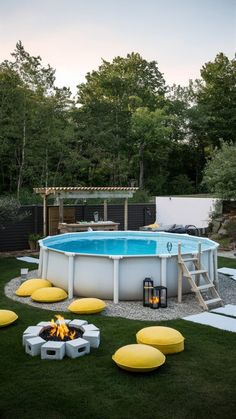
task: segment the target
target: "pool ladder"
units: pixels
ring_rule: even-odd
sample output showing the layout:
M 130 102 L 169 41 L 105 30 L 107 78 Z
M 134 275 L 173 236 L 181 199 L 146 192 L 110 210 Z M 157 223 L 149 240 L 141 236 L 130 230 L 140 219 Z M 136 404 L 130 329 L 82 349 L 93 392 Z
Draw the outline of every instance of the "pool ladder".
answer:
M 181 242 L 178 245 L 178 265 L 179 269 L 178 276 L 178 302 L 180 303 L 182 300 L 182 284 L 184 276 L 188 281 L 190 283 L 191 289 L 194 293 L 199 303 L 204 310 L 209 310 L 209 306 L 213 306 L 218 305 L 223 306 L 224 304 L 213 282 L 210 278 L 207 270 L 203 266 L 201 262 L 201 245 L 199 242 L 198 249 L 198 255 L 196 256 L 192 255 L 192 257 L 184 258 L 181 253 Z M 187 266 L 190 261 L 193 264 L 195 269 L 191 271 L 188 266 Z

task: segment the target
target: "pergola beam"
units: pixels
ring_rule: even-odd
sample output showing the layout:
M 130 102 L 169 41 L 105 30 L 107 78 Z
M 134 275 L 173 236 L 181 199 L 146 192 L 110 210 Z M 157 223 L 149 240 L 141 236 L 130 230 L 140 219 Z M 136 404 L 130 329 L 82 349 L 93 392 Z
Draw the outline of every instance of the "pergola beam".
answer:
M 48 193 L 47 196 L 64 199 L 114 199 L 127 198 L 131 198 L 133 195 L 133 193 L 129 191 L 125 192 L 117 191 L 118 192 L 106 191 L 108 192 L 100 191 L 95 191 L 94 193 L 88 192 L 78 192 L 62 191 L 60 192 L 56 191 L 53 193 Z
M 59 222 L 62 223 L 63 221 L 63 199 L 104 199 L 104 220 L 107 221 L 107 199 L 117 199 L 124 198 L 124 230 L 128 230 L 128 198 L 133 197 L 133 194 L 139 189 L 134 187 L 48 187 L 46 188 L 34 188 L 34 192 L 40 194 L 43 198 L 43 233 L 45 237 L 47 234 L 47 201 L 48 197 L 53 197 L 59 204 Z
M 107 211 L 107 199 L 104 199 L 104 221 L 107 221 L 107 216 L 108 212 Z

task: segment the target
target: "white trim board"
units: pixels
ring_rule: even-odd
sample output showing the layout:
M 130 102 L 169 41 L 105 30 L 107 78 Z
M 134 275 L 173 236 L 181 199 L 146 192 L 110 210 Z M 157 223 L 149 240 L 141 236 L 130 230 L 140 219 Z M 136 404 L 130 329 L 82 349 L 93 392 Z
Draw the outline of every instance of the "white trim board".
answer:
M 230 316 L 236 317 L 236 305 L 229 304 L 222 307 L 215 309 L 211 310 L 212 313 L 218 313 Z
M 210 326 L 223 330 L 232 332 L 236 332 L 236 319 L 233 319 L 229 317 L 223 316 L 216 314 L 205 312 L 195 315 L 188 316 L 183 318 L 184 320 L 193 322 L 205 325 Z
M 18 260 L 25 262 L 39 264 L 39 259 L 31 257 L 25 256 L 27 257 L 17 257 L 17 261 Z

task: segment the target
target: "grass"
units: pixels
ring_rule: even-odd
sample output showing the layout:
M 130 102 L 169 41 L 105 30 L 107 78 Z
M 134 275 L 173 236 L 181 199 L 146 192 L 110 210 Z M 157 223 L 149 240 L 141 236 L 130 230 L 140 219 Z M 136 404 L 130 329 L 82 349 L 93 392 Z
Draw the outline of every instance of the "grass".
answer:
M 120 347 L 126 344 L 135 343 L 135 335 L 138 330 L 154 323 L 107 317 L 99 315 L 83 317 L 101 328 L 101 346 L 93 350 L 90 355 L 74 360 L 66 358 L 62 361 L 41 361 L 39 357 L 31 357 L 25 354 L 22 344 L 22 332 L 30 325 L 34 325 L 43 320 L 50 320 L 55 313 L 35 308 L 9 300 L 4 294 L 4 284 L 12 278 L 18 276 L 21 266 L 34 269 L 34 265 L 28 265 L 11 258 L 0 258 L 0 308 L 14 310 L 19 316 L 17 322 L 8 327 L 0 329 L 0 418 L 43 418 L 52 419 L 71 418 L 116 419 L 141 418 L 190 419 L 235 418 L 235 387 L 236 365 L 235 334 L 181 320 L 163 321 L 160 324 L 176 328 L 185 336 L 185 351 L 176 355 L 168 356 L 165 364 L 154 372 L 142 374 L 134 374 L 118 369 L 111 359 L 112 354 Z M 236 268 L 236 263 L 228 259 L 220 258 L 220 265 Z M 71 318 L 77 317 L 75 315 L 65 316 Z
M 236 269 L 236 263 L 235 259 L 231 259 L 223 257 L 218 257 L 218 266 L 219 268 L 224 267 L 226 267 Z

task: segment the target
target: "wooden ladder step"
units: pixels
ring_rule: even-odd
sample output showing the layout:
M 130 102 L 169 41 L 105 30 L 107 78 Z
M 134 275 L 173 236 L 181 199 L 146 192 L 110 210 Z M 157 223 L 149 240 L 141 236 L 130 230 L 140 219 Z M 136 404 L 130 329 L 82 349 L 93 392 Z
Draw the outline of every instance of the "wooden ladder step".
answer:
M 211 288 L 215 288 L 215 285 L 212 283 L 203 285 L 197 287 L 197 291 L 198 289 L 199 291 Z
M 184 263 L 185 262 L 196 261 L 199 259 L 196 257 L 192 257 L 190 258 L 182 259 Z
M 213 304 L 217 302 L 222 302 L 222 299 L 220 298 L 213 298 L 215 299 L 205 300 L 204 299 L 204 303 L 207 305 Z
M 192 270 L 194 271 L 189 271 L 190 275 L 196 275 L 200 274 L 207 273 L 207 270 Z

